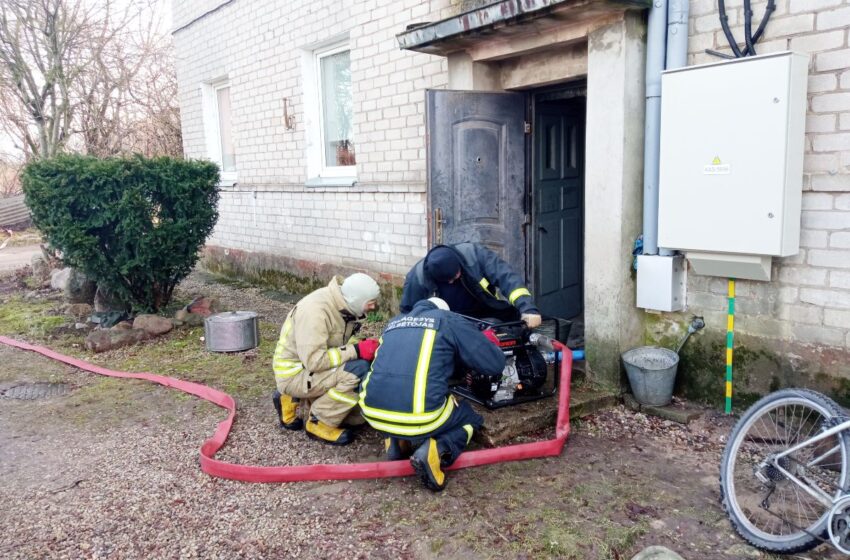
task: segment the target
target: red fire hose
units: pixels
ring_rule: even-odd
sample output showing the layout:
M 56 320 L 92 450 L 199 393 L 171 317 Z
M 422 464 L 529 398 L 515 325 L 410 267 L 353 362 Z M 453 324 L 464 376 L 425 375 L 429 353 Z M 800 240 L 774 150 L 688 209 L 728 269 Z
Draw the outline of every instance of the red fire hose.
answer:
M 248 482 L 281 482 L 378 478 L 413 475 L 413 469 L 408 461 L 337 464 L 322 464 L 287 466 L 261 466 L 230 463 L 216 459 L 215 454 L 224 444 L 232 426 L 236 411 L 235 401 L 231 396 L 221 391 L 200 384 L 149 373 L 133 373 L 110 370 L 42 347 L 0 336 L 0 343 L 17 348 L 34 352 L 86 371 L 106 376 L 147 380 L 191 394 L 227 409 L 229 413 L 226 419 L 219 423 L 212 437 L 204 442 L 200 450 L 201 469 L 209 475 Z M 553 340 L 556 351 L 561 351 L 562 358 L 560 373 L 557 417 L 555 439 L 467 452 L 462 453 L 449 470 L 502 462 L 560 455 L 569 433 L 569 411 L 572 353 L 563 345 Z

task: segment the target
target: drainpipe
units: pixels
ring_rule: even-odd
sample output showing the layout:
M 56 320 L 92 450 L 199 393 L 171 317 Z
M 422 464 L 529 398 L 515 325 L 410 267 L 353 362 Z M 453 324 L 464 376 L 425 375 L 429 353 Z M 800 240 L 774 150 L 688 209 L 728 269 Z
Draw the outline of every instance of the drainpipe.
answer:
M 644 173 L 643 230 L 643 254 L 654 255 L 658 253 L 659 162 L 660 140 L 661 76 L 661 72 L 665 69 L 666 47 L 667 0 L 654 0 L 649 13 L 647 36 L 646 85 L 646 103 Z
M 669 0 L 667 28 L 667 45 L 666 70 L 680 68 L 687 65 L 688 29 L 689 5 L 688 0 Z

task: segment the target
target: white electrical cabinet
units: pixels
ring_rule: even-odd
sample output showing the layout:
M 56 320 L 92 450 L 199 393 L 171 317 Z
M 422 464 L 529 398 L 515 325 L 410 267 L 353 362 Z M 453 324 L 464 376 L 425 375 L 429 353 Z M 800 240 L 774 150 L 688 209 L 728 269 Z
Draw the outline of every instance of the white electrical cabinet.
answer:
M 725 275 L 722 254 L 748 255 L 764 262 L 764 256 L 793 256 L 799 249 L 800 215 L 805 126 L 808 55 L 784 52 L 667 71 L 662 75 L 662 101 L 658 241 L 660 246 L 690 253 L 712 253 L 713 273 Z

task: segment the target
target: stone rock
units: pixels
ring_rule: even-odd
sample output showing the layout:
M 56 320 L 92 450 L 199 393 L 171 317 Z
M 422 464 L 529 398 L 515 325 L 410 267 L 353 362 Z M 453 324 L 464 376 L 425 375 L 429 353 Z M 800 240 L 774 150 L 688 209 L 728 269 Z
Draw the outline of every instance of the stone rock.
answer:
M 133 323 L 130 321 L 120 321 L 120 322 L 116 324 L 111 327 L 111 330 L 129 330 L 133 328 Z
M 189 312 L 185 309 L 181 309 L 176 312 L 174 316 L 174 320 L 181 325 L 186 325 L 191 327 L 203 325 L 205 317 L 199 314 Z
M 50 274 L 50 270 L 47 262 L 42 255 L 35 255 L 31 258 L 32 274 L 33 278 L 40 283 L 49 278 Z
M 741 543 L 734 545 L 725 551 L 725 554 L 730 557 L 739 558 L 758 558 L 762 557 L 762 553 L 757 549 L 751 546 Z
M 52 289 L 64 291 L 71 274 L 71 268 L 65 268 L 61 269 L 55 269 L 50 272 L 50 286 Z
M 133 323 L 133 329 L 141 329 L 153 336 L 158 336 L 169 332 L 173 327 L 172 321 L 168 318 L 150 314 L 143 314 L 136 317 Z
M 73 303 L 75 304 L 70 304 L 64 309 L 64 313 L 69 316 L 73 317 L 78 320 L 86 319 L 91 315 L 92 311 L 92 306 L 87 303 Z
M 216 300 L 202 296 L 198 296 L 190 304 L 185 307 L 186 311 L 206 317 L 218 311 L 218 308 Z
M 72 269 L 64 289 L 64 300 L 70 303 L 85 303 L 92 304 L 94 301 L 96 286 L 95 282 L 87 278 L 82 272 Z
M 632 560 L 683 560 L 683 558 L 672 550 L 662 546 L 650 546 L 632 557 Z
M 82 330 L 87 329 L 89 328 L 89 324 L 80 322 L 78 322 L 74 324 L 74 328 L 78 330 Z
M 103 286 L 98 286 L 94 298 L 94 310 L 97 312 L 102 312 L 119 311 L 124 312 L 128 310 L 128 305 L 112 292 Z
M 138 329 L 120 330 L 118 331 L 99 329 L 90 333 L 85 340 L 85 345 L 87 349 L 97 353 L 135 344 L 147 339 L 148 335 L 144 330 Z

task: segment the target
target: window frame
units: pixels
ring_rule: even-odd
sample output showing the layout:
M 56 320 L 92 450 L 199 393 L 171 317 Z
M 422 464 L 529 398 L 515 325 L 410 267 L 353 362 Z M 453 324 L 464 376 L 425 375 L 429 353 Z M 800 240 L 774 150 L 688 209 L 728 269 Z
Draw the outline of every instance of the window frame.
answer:
M 232 137 L 234 135 L 233 124 L 233 109 L 232 88 L 231 84 L 227 78 L 222 78 L 202 84 L 203 108 L 205 127 L 205 134 L 207 157 L 219 166 L 220 172 L 219 186 L 235 186 L 238 176 L 238 167 L 233 171 L 224 171 L 221 129 L 221 124 L 218 97 L 218 92 L 228 87 L 231 105 L 231 115 L 230 124 Z
M 336 166 L 328 165 L 326 159 L 325 130 L 325 110 L 322 83 L 322 59 L 343 52 L 349 51 L 349 71 L 351 60 L 350 54 L 351 50 L 349 42 L 347 39 L 314 50 L 312 59 L 314 72 L 314 86 L 317 93 L 318 147 L 319 151 L 318 162 L 318 178 L 356 178 L 356 165 L 344 166 Z M 352 118 L 354 104 L 352 90 Z M 355 145 L 355 161 L 356 159 L 356 143 Z

